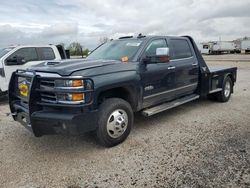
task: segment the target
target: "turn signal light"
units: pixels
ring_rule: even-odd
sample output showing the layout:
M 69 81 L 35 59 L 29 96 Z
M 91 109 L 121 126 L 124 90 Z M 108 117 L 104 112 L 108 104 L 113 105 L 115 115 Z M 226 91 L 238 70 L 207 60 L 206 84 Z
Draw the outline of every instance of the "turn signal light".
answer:
M 61 87 L 59 88 L 64 87 L 62 88 L 67 87 L 84 87 L 84 81 L 82 80 L 56 80 L 55 82 L 55 86 L 57 87 Z
M 79 87 L 83 86 L 83 80 L 72 80 L 72 87 Z
M 75 93 L 73 94 L 72 95 L 72 101 L 83 101 L 85 96 L 84 97 L 84 93 Z M 74 86 L 77 87 L 79 86 Z

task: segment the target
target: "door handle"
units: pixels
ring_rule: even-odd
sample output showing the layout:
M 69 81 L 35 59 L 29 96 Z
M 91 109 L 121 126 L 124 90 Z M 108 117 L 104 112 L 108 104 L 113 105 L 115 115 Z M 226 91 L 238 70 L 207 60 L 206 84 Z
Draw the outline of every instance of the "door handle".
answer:
M 176 68 L 175 66 L 172 66 L 168 67 L 168 70 L 172 70 Z
M 197 63 L 192 63 L 192 66 L 197 66 L 199 64 Z

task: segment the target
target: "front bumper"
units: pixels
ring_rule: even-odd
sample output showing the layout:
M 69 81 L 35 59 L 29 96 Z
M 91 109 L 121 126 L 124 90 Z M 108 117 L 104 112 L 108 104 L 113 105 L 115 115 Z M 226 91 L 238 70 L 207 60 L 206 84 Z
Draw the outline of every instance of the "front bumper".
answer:
M 12 114 L 14 119 L 19 122 L 25 127 L 29 130 L 34 133 L 34 135 L 38 137 L 44 135 L 60 134 L 73 135 L 77 135 L 82 134 L 86 132 L 94 131 L 97 126 L 97 111 L 90 111 L 82 113 L 68 113 L 56 111 L 39 111 L 35 112 L 30 115 L 27 109 L 23 108 L 20 104 L 12 104 L 16 112 Z
M 63 134 L 76 135 L 95 130 L 97 126 L 97 110 L 91 109 L 92 100 L 92 96 L 93 88 L 86 90 L 80 91 L 86 94 L 85 96 L 91 96 L 86 99 L 86 103 L 82 104 L 72 105 L 74 104 L 58 104 L 57 101 L 51 101 L 47 102 L 42 100 L 42 95 L 44 92 L 49 93 L 60 92 L 57 88 L 51 87 L 41 87 L 41 83 L 45 78 L 41 77 L 34 72 L 30 72 L 30 74 L 27 74 L 26 71 L 20 71 L 14 72 L 11 78 L 9 86 L 9 104 L 12 115 L 14 119 L 19 122 L 23 125 L 28 129 L 33 132 L 35 136 L 39 136 L 53 134 Z M 28 83 L 29 95 L 26 97 L 21 97 L 18 84 L 24 80 Z M 67 79 L 65 78 L 51 78 L 50 76 L 49 80 L 58 79 Z M 67 92 L 75 92 L 75 90 L 67 90 Z M 91 80 L 87 78 L 81 78 L 87 80 Z

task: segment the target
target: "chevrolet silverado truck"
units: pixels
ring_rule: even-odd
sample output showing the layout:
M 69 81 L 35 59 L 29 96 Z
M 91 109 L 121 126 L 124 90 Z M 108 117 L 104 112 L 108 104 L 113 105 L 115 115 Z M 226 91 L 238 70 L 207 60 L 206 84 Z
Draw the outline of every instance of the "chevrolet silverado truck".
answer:
M 100 46 L 91 53 L 86 59 L 68 62 L 46 62 L 27 70 L 19 70 L 13 73 L 9 87 L 9 106 L 14 120 L 18 121 L 37 136 L 53 134 L 67 134 L 74 135 L 94 131 L 100 143 L 106 147 L 112 147 L 124 141 L 129 134 L 134 120 L 134 112 L 140 112 L 144 116 L 150 116 L 200 98 L 209 97 L 221 102 L 227 102 L 230 98 L 236 79 L 237 68 L 208 67 L 201 55 L 193 39 L 188 36 L 179 37 L 159 36 L 144 36 L 140 35 L 136 37 L 129 36 L 110 41 Z
M 15 46 L 11 46 L 6 48 L 0 49 L 0 96 L 6 94 L 8 90 L 8 87 L 9 83 L 12 73 L 16 71 L 18 69 L 25 69 L 34 65 L 40 64 L 41 62 L 51 60 L 61 60 L 69 58 L 66 53 L 63 46 L 61 45 L 19 45 Z

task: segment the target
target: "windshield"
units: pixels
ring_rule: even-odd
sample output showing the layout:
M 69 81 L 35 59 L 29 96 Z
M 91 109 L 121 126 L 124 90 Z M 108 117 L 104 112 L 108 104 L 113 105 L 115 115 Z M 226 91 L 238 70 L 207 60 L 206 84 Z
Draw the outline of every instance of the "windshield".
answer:
M 6 54 L 14 48 L 3 48 L 5 49 L 0 49 L 0 58 L 4 56 Z
M 116 40 L 108 42 L 102 45 L 92 52 L 87 58 L 88 59 L 95 59 L 93 60 L 100 59 L 117 60 L 121 60 L 124 58 L 130 60 L 136 53 L 141 45 L 142 41 L 140 40 L 133 40 L 129 39 L 131 40 Z

